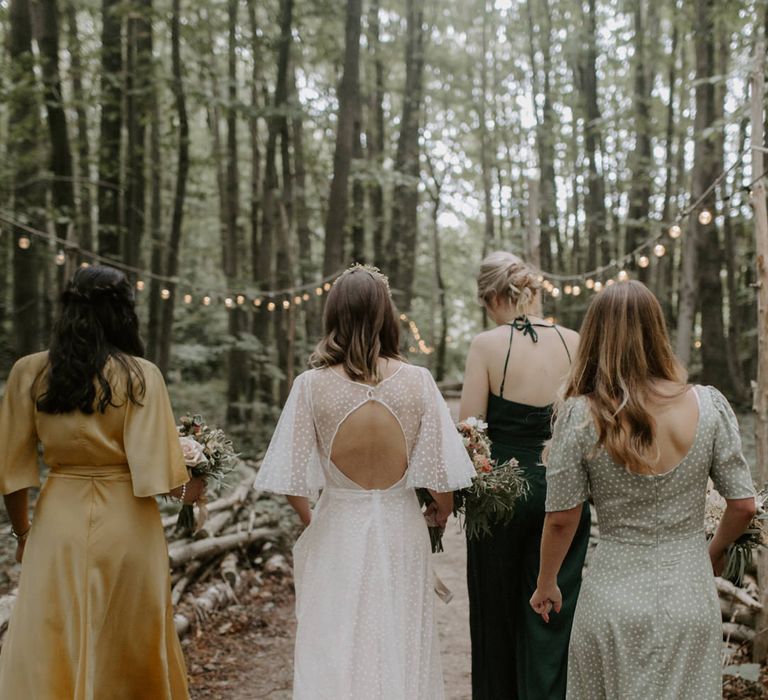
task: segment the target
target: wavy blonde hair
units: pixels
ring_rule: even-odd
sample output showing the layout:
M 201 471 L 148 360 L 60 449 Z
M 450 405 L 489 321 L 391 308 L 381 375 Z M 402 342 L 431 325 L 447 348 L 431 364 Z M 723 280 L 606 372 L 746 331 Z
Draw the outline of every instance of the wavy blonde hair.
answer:
M 334 283 L 327 297 L 324 313 L 324 335 L 316 347 L 309 360 L 310 366 L 315 368 L 342 365 L 346 373 L 352 380 L 378 383 L 382 378 L 378 363 L 380 357 L 402 360 L 399 350 L 400 330 L 397 310 L 392 301 L 386 277 L 374 269 L 358 266 L 345 271 Z
M 514 307 L 517 314 L 522 314 L 532 306 L 541 287 L 538 271 L 519 257 L 511 253 L 503 251 L 495 251 L 486 256 L 481 263 L 477 279 L 477 294 L 479 302 L 487 307 L 493 302 L 507 301 Z
M 661 306 L 655 296 L 641 282 L 632 280 L 608 286 L 594 297 L 586 313 L 580 332 L 580 340 L 576 357 L 565 387 L 564 398 L 587 396 L 598 435 L 596 449 L 604 447 L 613 460 L 636 472 L 653 471 L 653 464 L 658 456 L 658 447 L 652 460 L 647 455 L 654 455 L 656 424 L 647 407 L 648 398 L 667 400 L 684 393 L 687 388 L 687 374 L 672 351 Z M 679 392 L 672 394 L 662 394 L 653 387 L 652 380 L 667 380 L 679 385 Z

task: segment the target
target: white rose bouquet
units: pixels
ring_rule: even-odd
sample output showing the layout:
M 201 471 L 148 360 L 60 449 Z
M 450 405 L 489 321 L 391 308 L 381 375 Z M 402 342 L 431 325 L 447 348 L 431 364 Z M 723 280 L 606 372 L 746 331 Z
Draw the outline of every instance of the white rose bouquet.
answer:
M 223 482 L 225 476 L 235 468 L 238 458 L 231 441 L 221 429 L 208 427 L 200 414 L 182 416 L 180 420 L 181 424 L 177 427 L 180 444 L 187 468 L 192 476 L 215 482 L 219 487 Z M 191 534 L 202 526 L 207 517 L 205 497 L 198 501 L 198 516 L 196 520 L 193 505 L 182 505 L 177 522 L 177 529 L 187 534 Z

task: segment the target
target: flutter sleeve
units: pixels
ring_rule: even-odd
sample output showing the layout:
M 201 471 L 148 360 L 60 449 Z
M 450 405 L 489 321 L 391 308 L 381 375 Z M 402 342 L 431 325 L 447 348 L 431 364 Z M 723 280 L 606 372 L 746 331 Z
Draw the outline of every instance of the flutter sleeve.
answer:
M 284 407 L 255 481 L 256 489 L 287 495 L 315 498 L 325 484 L 320 458 L 312 410 L 310 377 L 312 372 L 305 372 L 296 378 Z
M 545 508 L 547 512 L 568 510 L 582 504 L 589 497 L 589 480 L 585 461 L 584 434 L 588 428 L 588 412 L 585 398 L 576 397 L 567 400 L 559 412 L 553 431 L 546 468 L 546 477 L 547 487 Z
M 131 474 L 134 496 L 143 497 L 165 494 L 188 481 L 189 477 L 180 445 L 174 416 L 165 383 L 159 368 L 148 362 L 141 362 L 146 387 L 144 395 L 140 400 L 140 405 L 127 400 L 123 432 L 124 449 Z
M 464 488 L 470 485 L 476 473 L 452 418 L 446 403 L 429 371 L 424 369 L 422 373 L 422 383 L 423 411 L 419 431 L 409 457 L 409 465 L 406 486 L 414 488 L 428 488 L 438 492 L 446 492 Z
M 8 378 L 2 403 L 0 407 L 0 492 L 4 495 L 26 488 L 40 486 L 37 446 L 38 440 L 36 429 L 34 399 L 32 393 L 32 387 L 35 377 L 27 370 L 28 358 L 22 358 L 13 367 Z
M 727 399 L 714 387 L 708 387 L 716 411 L 713 451 L 710 475 L 717 490 L 723 498 L 732 499 L 748 498 L 756 494 L 749 466 L 742 452 L 741 436 L 737 419 Z

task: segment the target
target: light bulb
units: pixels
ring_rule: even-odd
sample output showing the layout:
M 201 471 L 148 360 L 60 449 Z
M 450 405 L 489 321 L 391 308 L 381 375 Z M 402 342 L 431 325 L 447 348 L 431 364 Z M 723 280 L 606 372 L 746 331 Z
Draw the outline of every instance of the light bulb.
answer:
M 629 279 L 629 275 L 627 271 L 625 270 L 620 270 L 618 274 L 618 280 L 624 282 L 622 281 L 626 281 Z
M 191 294 L 185 294 L 183 298 L 184 303 L 187 304 L 191 304 L 193 300 L 193 298 Z
M 638 266 L 641 268 L 646 268 L 650 265 L 650 260 L 647 255 L 643 255 L 639 257 L 638 262 Z
M 675 224 L 669 228 L 669 234 L 670 238 L 675 239 L 679 238 L 682 234 L 682 230 L 679 225 Z
M 163 300 L 167 300 L 170 298 L 171 294 L 170 290 L 164 287 L 161 291 L 161 297 Z
M 581 287 L 578 285 L 574 285 L 572 291 L 573 296 L 579 296 L 581 293 Z
M 585 283 L 585 285 L 587 289 L 591 289 L 595 288 L 596 284 L 596 283 L 592 278 L 588 278 Z
M 703 225 L 709 225 L 712 221 L 712 213 L 707 209 L 703 209 L 699 212 L 698 219 L 699 223 Z
M 666 249 L 664 245 L 660 243 L 659 243 L 654 246 L 653 251 L 654 255 L 659 258 L 665 255 L 666 251 Z
M 18 247 L 23 250 L 29 249 L 31 245 L 31 241 L 29 237 L 25 236 L 21 236 L 18 240 Z
M 209 306 L 211 303 L 211 297 L 207 295 L 202 298 L 202 302 L 204 306 Z
M 143 291 L 145 287 L 145 282 L 142 280 L 137 280 L 136 285 L 135 285 L 137 290 L 139 291 Z
M 227 308 L 231 308 L 234 306 L 234 302 L 232 298 L 230 297 L 226 297 L 225 300 L 225 305 Z
M 61 251 L 59 251 L 55 257 L 55 262 L 57 266 L 61 266 L 65 264 L 65 254 Z
M 603 284 L 599 281 L 595 281 L 593 286 L 594 290 L 594 291 L 599 292 L 603 289 Z
M 238 305 L 242 305 L 245 303 L 246 299 L 244 295 L 237 295 L 236 300 Z

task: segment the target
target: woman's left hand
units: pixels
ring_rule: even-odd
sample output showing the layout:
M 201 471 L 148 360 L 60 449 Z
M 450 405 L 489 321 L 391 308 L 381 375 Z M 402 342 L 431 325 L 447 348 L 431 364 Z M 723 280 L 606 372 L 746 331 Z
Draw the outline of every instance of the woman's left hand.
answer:
M 562 604 L 562 596 L 559 587 L 555 584 L 543 586 L 539 585 L 530 600 L 530 604 L 534 611 L 542 617 L 544 622 L 548 623 L 550 618 L 549 615 L 551 611 L 559 614 Z

